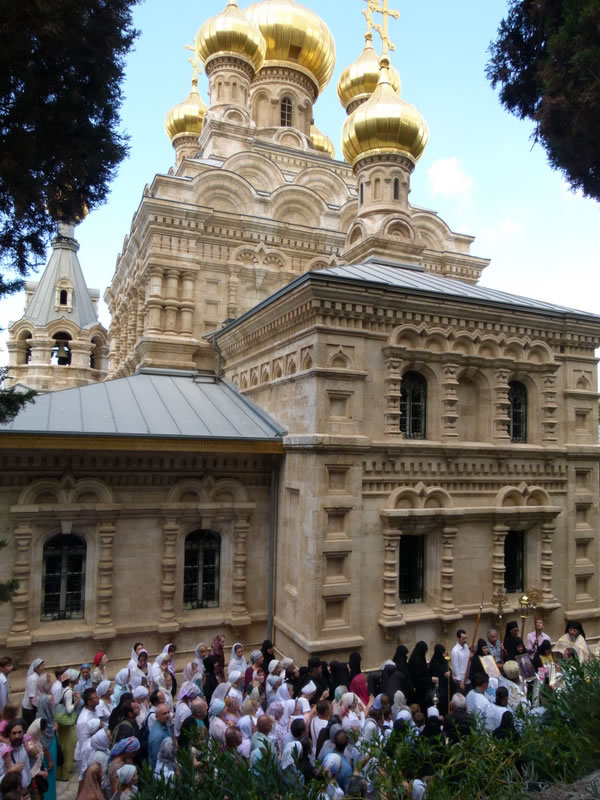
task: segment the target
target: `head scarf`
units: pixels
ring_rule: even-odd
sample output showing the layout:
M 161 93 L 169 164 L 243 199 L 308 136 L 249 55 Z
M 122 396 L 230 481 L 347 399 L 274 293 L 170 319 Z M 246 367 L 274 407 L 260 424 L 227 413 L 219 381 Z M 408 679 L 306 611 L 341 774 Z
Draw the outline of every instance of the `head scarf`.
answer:
M 163 649 L 162 654 L 164 658 L 168 658 L 168 668 L 171 673 L 175 676 L 175 659 L 174 654 L 169 654 L 169 649 L 174 643 L 167 643 Z
M 427 717 L 430 718 L 435 717 L 439 719 L 440 717 L 440 713 L 438 709 L 434 706 L 432 706 L 427 709 Z
M 378 710 L 382 709 L 382 701 L 383 693 L 382 695 L 381 693 L 376 696 L 372 705 L 372 708 Z
M 141 701 L 148 697 L 149 693 L 147 687 L 139 686 L 133 689 L 133 696 L 136 701 Z
M 195 675 L 198 670 L 198 662 L 192 661 L 186 664 L 183 671 L 183 676 L 185 681 L 192 681 Z M 194 666 L 197 667 L 196 671 L 194 671 Z
M 100 683 L 96 688 L 96 693 L 100 698 L 105 696 L 108 692 L 112 683 L 108 679 Z
M 100 719 L 96 717 L 93 717 L 88 720 L 86 724 L 85 731 L 86 736 L 90 739 L 94 734 L 98 732 L 101 727 L 102 723 Z
M 356 699 L 356 695 L 352 692 L 346 692 L 342 697 L 340 703 L 341 707 L 347 711 L 349 710 L 354 703 Z
M 235 670 L 229 673 L 228 674 L 228 679 L 232 686 L 233 685 L 242 678 L 242 673 L 239 671 Z
M 244 739 L 251 739 L 252 735 L 252 718 L 248 715 L 243 715 L 238 722 L 238 726 L 241 732 Z
M 403 664 L 407 663 L 408 652 L 408 648 L 401 644 L 397 646 L 393 659 L 394 662 L 399 668 L 400 664 Z
M 220 683 L 215 689 L 212 695 L 212 700 L 222 700 L 224 701 L 232 685 L 228 682 Z
M 201 696 L 202 693 L 198 686 L 192 682 L 186 681 L 182 686 L 178 694 L 178 700 L 183 700 L 181 699 L 187 698 L 191 700 L 197 697 Z
M 29 726 L 26 731 L 26 735 L 31 737 L 35 742 L 39 743 L 41 738 L 42 733 L 41 728 L 41 718 L 36 718 Z
M 488 647 L 488 641 L 482 638 L 479 638 L 477 644 L 476 655 L 482 657 L 484 656 L 483 649 L 484 647 Z
M 270 689 L 274 690 L 277 685 L 282 682 L 282 677 L 279 675 L 269 675 L 267 679 L 267 683 L 270 688 Z
M 245 657 L 242 655 L 240 659 L 235 653 L 236 647 L 243 647 L 243 644 L 240 642 L 235 642 L 231 649 L 230 661 L 234 661 L 234 663 L 239 663 L 237 662 L 245 661 Z
M 224 658 L 224 646 L 221 640 L 222 634 L 217 634 L 213 639 L 211 645 L 211 650 L 214 655 L 218 658 Z
M 406 706 L 406 698 L 404 694 L 400 689 L 394 693 L 393 702 L 397 709 L 401 709 Z
M 135 650 L 135 647 L 132 647 L 131 651 L 131 655 L 130 664 L 133 663 L 136 667 L 137 665 L 138 659 L 138 655 Z
M 282 702 L 287 702 L 290 698 L 289 690 L 288 688 L 289 684 L 285 683 L 278 688 L 276 694 L 274 698 Z
M 68 668 L 63 674 L 63 679 L 67 679 L 71 682 L 75 682 L 79 678 L 80 672 L 79 670 L 72 668 Z
M 82 664 L 80 669 L 85 669 L 83 668 L 91 669 L 91 664 L 88 662 L 86 662 Z
M 251 664 L 255 664 L 260 658 L 263 654 L 260 650 L 253 650 L 250 657 L 251 663 Z
M 158 759 L 170 769 L 174 771 L 177 769 L 177 763 L 174 746 L 174 742 L 173 738 L 169 736 L 162 740 L 159 750 Z
M 294 760 L 302 755 L 302 746 L 301 742 L 297 740 L 293 740 L 288 742 L 284 747 L 281 759 L 280 766 L 283 771 L 288 767 L 294 766 Z
M 356 651 L 352 651 L 354 652 L 350 653 L 348 664 L 350 671 L 350 678 L 352 679 L 361 673 L 361 655 Z
M 97 668 L 100 664 L 100 662 L 105 653 L 105 651 L 99 651 L 94 658 L 94 664 Z
M 312 694 L 316 692 L 317 688 L 314 682 L 311 679 L 301 690 L 301 694 L 307 696 Z
M 29 676 L 30 675 L 34 673 L 37 668 L 39 668 L 40 665 L 44 663 L 44 659 L 38 658 L 33 661 L 28 669 L 27 675 Z
M 281 661 L 282 670 L 285 671 L 293 665 L 293 659 L 289 657 L 284 657 Z
M 280 663 L 279 660 L 275 659 L 271 659 L 271 660 L 268 665 L 268 670 L 269 674 L 273 674 L 274 671 Z
M 196 645 L 195 652 L 195 657 L 194 661 L 198 666 L 200 677 L 204 672 L 204 659 L 200 656 L 199 651 L 201 647 L 206 648 L 208 655 L 209 647 L 206 642 L 200 642 Z
M 135 766 L 131 764 L 125 764 L 117 770 L 118 779 L 121 785 L 128 785 L 132 782 L 134 778 L 137 773 L 137 770 Z
M 344 685 L 338 685 L 335 690 L 334 695 L 334 699 L 339 703 L 341 699 L 342 696 L 348 691 L 348 687 Z
M 115 682 L 123 687 L 127 686 L 129 679 L 129 668 L 120 669 L 117 673 L 115 677 Z
M 261 649 L 262 654 L 264 658 L 264 667 L 266 668 L 274 657 L 271 653 L 267 652 L 271 649 L 273 649 L 273 643 L 269 640 L 264 640 Z
M 224 701 L 220 699 L 212 699 L 210 704 L 209 711 L 209 717 L 215 717 L 222 713 L 226 706 Z
M 347 664 L 342 662 L 334 661 L 330 662 L 329 669 L 330 667 L 330 690 L 333 694 L 339 685 L 348 687 L 350 683 L 350 676 Z
M 412 721 L 412 715 L 409 709 L 402 709 L 399 713 L 397 719 L 398 720 L 402 720 L 408 723 Z
M 511 631 L 516 629 L 518 632 L 519 626 L 517 621 L 512 621 L 507 623 L 505 631 L 505 635 L 503 643 L 504 648 L 506 652 L 508 659 L 513 659 L 515 654 L 514 643 L 514 639 L 512 635 L 511 636 Z
M 110 746 L 110 739 L 105 729 L 100 729 L 92 735 L 90 740 L 91 746 L 94 751 L 107 751 Z
M 342 760 L 340 755 L 336 753 L 328 753 L 325 757 L 322 763 L 324 768 L 327 769 L 332 778 L 335 778 L 342 769 Z
M 270 703 L 266 713 L 273 717 L 276 721 L 280 719 L 284 712 L 284 706 L 282 702 L 275 700 Z
M 110 761 L 124 753 L 133 753 L 140 749 L 140 741 L 135 737 L 129 737 L 121 740 L 112 747 L 109 758 Z

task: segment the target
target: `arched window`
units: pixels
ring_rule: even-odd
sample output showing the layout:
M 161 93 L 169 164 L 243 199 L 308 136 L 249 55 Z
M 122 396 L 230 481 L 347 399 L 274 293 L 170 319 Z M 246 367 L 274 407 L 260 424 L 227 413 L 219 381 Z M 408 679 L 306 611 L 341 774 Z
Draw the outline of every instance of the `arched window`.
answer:
M 293 123 L 292 112 L 292 102 L 288 97 L 284 97 L 281 102 L 280 111 L 280 123 L 282 127 L 291 127 Z
M 423 602 L 424 598 L 425 552 L 424 545 L 425 537 L 421 535 L 404 535 L 400 538 L 399 551 L 399 599 L 402 604 L 409 604 Z
M 59 300 L 59 304 L 65 306 L 68 304 L 68 293 L 66 289 L 61 289 L 60 292 Z
M 393 185 L 393 199 L 398 201 L 399 197 L 399 178 L 394 178 Z
M 41 620 L 57 620 L 79 618 L 83 617 L 84 611 L 85 570 L 86 558 L 86 542 L 77 535 L 65 535 L 59 534 L 46 541 L 43 551 Z
M 517 381 L 513 381 L 509 383 L 509 420 L 508 431 L 512 442 L 527 442 L 527 413 L 528 409 L 527 394 L 527 389 L 523 384 Z
M 524 591 L 524 531 L 509 531 L 506 536 L 504 545 L 505 587 L 507 593 L 515 593 Z
M 400 430 L 406 438 L 421 439 L 426 439 L 426 414 L 427 392 L 427 382 L 422 374 L 415 372 L 407 372 L 402 376 L 400 404 Z
M 196 530 L 187 535 L 185 542 L 184 569 L 184 607 L 188 609 L 218 607 L 219 603 L 220 556 L 221 537 L 217 532 L 210 530 Z
M 70 346 L 71 336 L 67 333 L 63 331 L 55 334 L 53 338 L 54 342 L 51 353 L 51 364 L 55 365 L 66 366 L 71 365 L 71 350 Z

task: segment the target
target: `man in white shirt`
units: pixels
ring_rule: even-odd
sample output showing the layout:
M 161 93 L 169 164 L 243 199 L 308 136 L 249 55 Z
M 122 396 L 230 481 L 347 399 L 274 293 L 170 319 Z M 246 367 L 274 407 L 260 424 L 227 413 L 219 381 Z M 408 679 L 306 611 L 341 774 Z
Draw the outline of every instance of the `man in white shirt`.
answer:
M 77 762 L 80 758 L 81 748 L 86 734 L 87 723 L 91 719 L 98 718 L 96 710 L 100 700 L 95 689 L 90 688 L 85 690 L 81 699 L 84 705 L 83 709 L 78 716 L 76 724 L 77 743 L 74 757 Z
M 12 671 L 13 667 L 12 659 L 9 657 L 4 657 L 0 659 L 0 714 L 8 701 L 8 697 L 10 693 L 10 689 L 8 677 Z
M 485 694 L 489 684 L 489 677 L 483 673 L 479 673 L 474 676 L 473 683 L 473 688 L 468 694 L 466 698 L 467 704 L 467 711 L 472 714 L 478 721 L 478 726 L 481 730 L 485 729 L 486 724 L 486 720 L 491 703 Z
M 457 630 L 457 642 L 451 652 L 451 662 L 453 677 L 459 684 L 464 694 L 467 669 L 470 655 L 470 651 L 467 642 L 467 633 L 462 629 Z

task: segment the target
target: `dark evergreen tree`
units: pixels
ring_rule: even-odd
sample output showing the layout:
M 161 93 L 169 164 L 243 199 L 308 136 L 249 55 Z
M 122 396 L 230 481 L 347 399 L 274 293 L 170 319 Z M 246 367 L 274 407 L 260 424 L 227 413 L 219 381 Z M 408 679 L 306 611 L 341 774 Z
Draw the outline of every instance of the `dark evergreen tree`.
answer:
M 579 189 L 589 196 L 600 200 L 600 37 L 600 0 L 510 0 L 507 17 L 501 22 L 496 40 L 490 46 L 491 58 L 485 71 L 493 87 L 500 86 L 500 99 L 505 108 L 520 118 L 533 120 L 535 124 L 533 138 L 545 148 L 552 167 L 562 171 L 573 189 Z
M 0 266 L 4 275 L 9 269 L 22 276 L 42 261 L 50 237 L 58 220 L 77 220 L 105 199 L 111 177 L 127 152 L 126 137 L 118 130 L 125 59 L 137 35 L 132 24 L 132 10 L 137 0 L 0 0 Z M 13 279 L 0 282 L 0 295 L 20 288 Z

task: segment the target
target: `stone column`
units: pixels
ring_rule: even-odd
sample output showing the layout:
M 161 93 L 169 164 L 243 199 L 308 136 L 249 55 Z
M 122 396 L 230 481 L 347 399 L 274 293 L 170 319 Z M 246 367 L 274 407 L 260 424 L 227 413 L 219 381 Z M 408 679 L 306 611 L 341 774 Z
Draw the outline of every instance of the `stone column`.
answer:
M 441 579 L 441 610 L 445 613 L 455 613 L 457 610 L 453 593 L 454 583 L 453 554 L 454 544 L 457 533 L 457 528 L 445 526 L 442 530 L 442 556 Z
M 114 638 L 116 634 L 112 616 L 113 585 L 112 581 L 113 571 L 113 542 L 116 529 L 114 523 L 110 521 L 100 521 L 97 527 L 98 559 L 96 594 L 96 617 L 93 638 L 105 640 Z
M 180 333 L 187 335 L 192 335 L 193 331 L 194 295 L 194 273 L 188 272 L 183 275 L 181 283 L 182 295 L 182 300 L 180 304 Z
M 556 376 L 553 367 L 553 371 L 547 372 L 542 377 L 543 384 L 542 393 L 542 442 L 555 443 L 557 440 L 557 421 L 556 417 L 557 403 Z
M 552 541 L 556 526 L 551 522 L 541 524 L 541 548 L 540 571 L 543 604 L 551 603 L 555 602 L 552 585 L 552 572 L 553 568 L 552 551 Z
M 447 363 L 442 366 L 442 437 L 446 439 L 452 439 L 456 440 L 458 437 L 457 425 L 458 415 L 458 397 L 457 390 L 458 384 L 457 373 L 459 368 L 457 364 Z
M 140 339 L 143 335 L 145 326 L 145 295 L 142 289 L 138 289 L 137 294 L 138 298 L 137 305 L 136 337 L 136 340 Z
M 504 593 L 505 557 L 504 547 L 506 536 L 509 530 L 508 526 L 504 525 L 494 525 L 492 529 L 493 535 L 492 568 L 492 579 L 493 589 L 492 594 L 497 593 Z
M 496 369 L 495 375 L 494 396 L 494 438 L 499 441 L 506 443 L 510 442 L 509 425 L 509 407 L 510 409 L 508 379 L 509 373 L 506 368 Z
M 232 593 L 232 623 L 237 626 L 251 623 L 246 604 L 247 574 L 247 542 L 250 525 L 247 517 L 237 517 L 234 522 L 234 547 Z
M 383 608 L 379 619 L 383 621 L 390 620 L 397 620 L 403 616 L 399 613 L 398 604 L 399 582 L 398 560 L 399 546 L 401 536 L 401 532 L 398 528 L 383 527 L 384 549 L 383 592 Z
M 400 425 L 401 372 L 403 365 L 403 361 L 398 358 L 388 358 L 386 362 L 385 393 L 385 431 L 386 435 L 401 436 Z
M 162 330 L 162 302 L 163 280 L 162 271 L 153 267 L 148 283 L 148 290 L 147 307 L 148 311 L 147 326 L 148 333 L 160 333 Z
M 13 569 L 13 579 L 17 580 L 19 584 L 12 598 L 13 614 L 13 619 L 6 645 L 11 648 L 24 648 L 31 645 L 31 632 L 29 626 L 29 619 L 31 600 L 31 551 L 33 530 L 29 522 L 18 523 L 14 533 L 16 548 L 15 562 Z
M 158 630 L 162 632 L 177 632 L 180 626 L 176 618 L 175 602 L 176 586 L 176 548 L 179 529 L 179 522 L 175 519 L 167 519 L 163 524 L 163 552 L 161 564 L 162 574 L 160 590 L 161 598 L 161 609 Z

